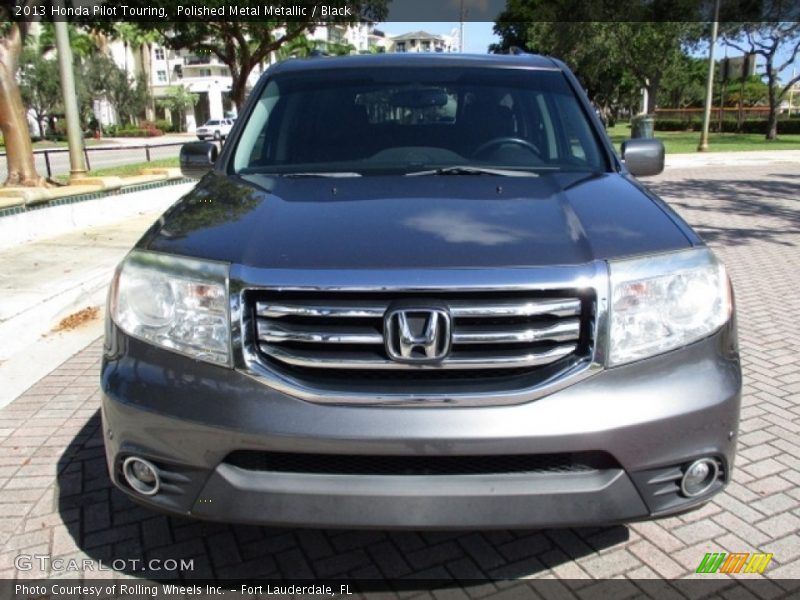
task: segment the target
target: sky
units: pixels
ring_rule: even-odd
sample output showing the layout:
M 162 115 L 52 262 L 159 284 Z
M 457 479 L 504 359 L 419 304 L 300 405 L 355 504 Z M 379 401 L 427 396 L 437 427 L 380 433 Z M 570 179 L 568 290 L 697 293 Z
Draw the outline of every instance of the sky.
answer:
M 465 52 L 470 53 L 482 54 L 487 53 L 488 45 L 501 41 L 493 32 L 494 22 L 464 22 L 464 38 Z M 429 33 L 449 35 L 457 31 L 459 22 L 387 22 L 378 27 L 383 31 L 390 34 L 399 34 L 421 30 Z M 726 56 L 731 57 L 741 55 L 737 50 L 726 46 L 719 40 L 715 50 L 715 61 Z M 708 58 L 708 44 L 701 44 L 692 51 L 692 55 L 702 58 Z M 780 74 L 780 79 L 787 82 L 791 77 L 793 68 L 789 67 Z M 786 61 L 788 48 L 780 52 L 778 58 L 781 62 Z M 800 57 L 795 62 L 796 66 L 795 70 L 800 73 Z M 763 71 L 762 60 L 759 56 L 758 63 L 761 71 Z

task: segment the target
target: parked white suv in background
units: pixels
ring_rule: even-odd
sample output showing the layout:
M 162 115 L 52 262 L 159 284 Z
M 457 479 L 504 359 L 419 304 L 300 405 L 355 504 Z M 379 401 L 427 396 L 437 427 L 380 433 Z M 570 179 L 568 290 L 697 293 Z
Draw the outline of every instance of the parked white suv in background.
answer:
M 225 139 L 233 126 L 234 120 L 232 119 L 212 119 L 196 130 L 196 134 L 199 140 L 204 140 L 207 138 L 212 138 L 216 140 Z

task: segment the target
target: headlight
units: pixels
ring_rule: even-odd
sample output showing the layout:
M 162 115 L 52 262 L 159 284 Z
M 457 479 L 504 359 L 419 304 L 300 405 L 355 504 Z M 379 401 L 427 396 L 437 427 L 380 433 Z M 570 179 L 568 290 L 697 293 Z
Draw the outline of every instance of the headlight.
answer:
M 646 258 L 610 262 L 611 293 L 609 366 L 615 366 L 644 358 L 689 344 L 709 335 L 729 320 L 732 308 L 729 282 L 724 268 L 710 250 L 703 248 Z
M 228 293 L 228 264 L 211 262 L 134 250 L 126 258 L 117 270 L 111 290 L 110 313 L 117 325 L 129 335 L 194 358 L 222 365 L 230 365 L 230 327 Z

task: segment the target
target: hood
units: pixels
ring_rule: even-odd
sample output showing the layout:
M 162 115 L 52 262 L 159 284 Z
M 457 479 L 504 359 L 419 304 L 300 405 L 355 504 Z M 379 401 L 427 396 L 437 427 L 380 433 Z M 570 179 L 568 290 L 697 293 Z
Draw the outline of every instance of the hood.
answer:
M 466 268 L 573 265 L 591 261 L 686 248 L 694 241 L 692 233 L 669 208 L 625 177 L 614 173 L 556 173 L 529 177 L 505 177 L 485 175 L 395 176 L 339 178 L 317 177 L 292 178 L 249 175 L 243 178 L 209 174 L 188 194 L 167 211 L 142 239 L 139 246 L 162 252 L 230 262 L 252 267 L 297 269 Z

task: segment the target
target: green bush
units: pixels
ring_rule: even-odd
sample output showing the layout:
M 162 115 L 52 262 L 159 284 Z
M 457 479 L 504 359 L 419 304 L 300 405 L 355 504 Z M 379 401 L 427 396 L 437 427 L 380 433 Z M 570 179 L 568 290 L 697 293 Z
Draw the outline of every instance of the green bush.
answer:
M 702 118 L 698 117 L 685 118 L 675 117 L 664 117 L 655 119 L 655 131 L 693 131 L 698 132 L 702 130 Z M 767 120 L 762 118 L 744 119 L 740 128 L 737 119 L 727 118 L 722 121 L 722 131 L 728 133 L 767 134 Z M 800 134 L 800 118 L 779 118 L 777 129 L 779 134 Z M 709 126 L 711 132 L 719 132 L 719 121 L 713 114 Z
M 789 118 L 781 120 L 779 118 L 777 129 L 779 134 L 800 134 L 800 118 Z
M 154 124 L 155 127 L 163 132 L 174 132 L 175 130 L 172 121 L 165 119 L 160 120 L 156 120 Z
M 671 117 L 660 117 L 655 119 L 654 127 L 656 131 L 690 131 L 699 130 L 700 122 L 695 120 Z M 699 129 L 694 129 L 696 124 Z

